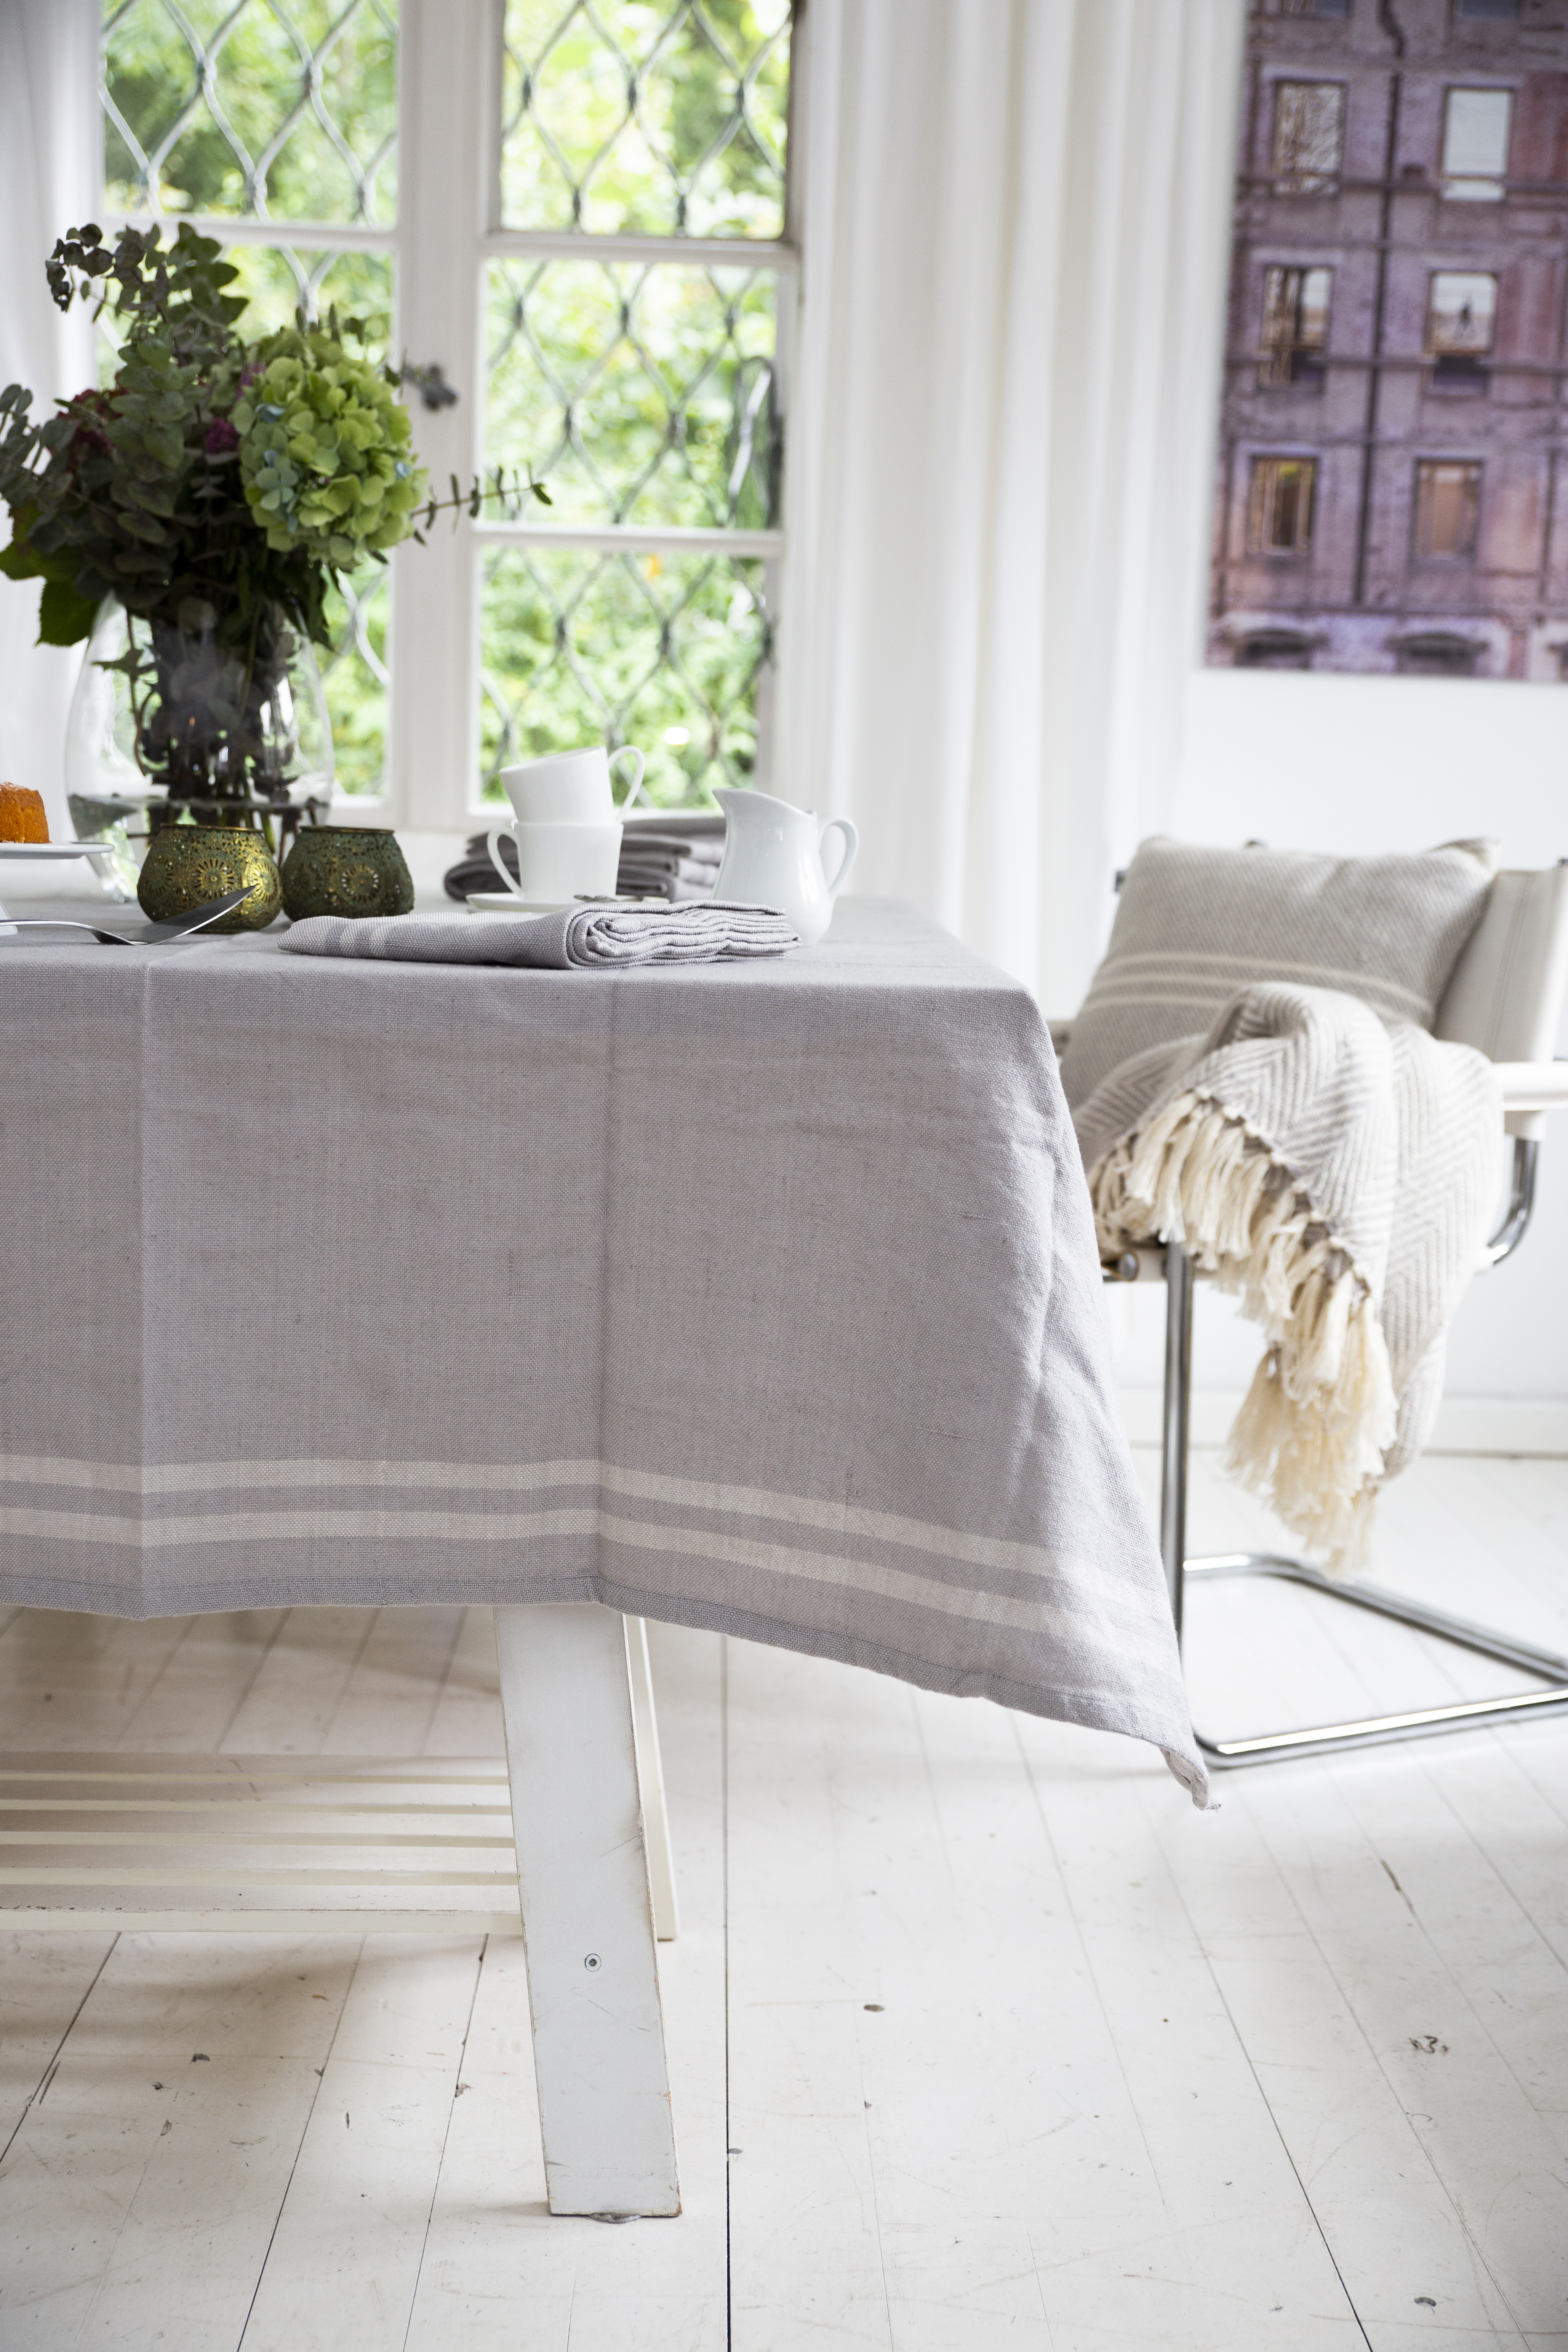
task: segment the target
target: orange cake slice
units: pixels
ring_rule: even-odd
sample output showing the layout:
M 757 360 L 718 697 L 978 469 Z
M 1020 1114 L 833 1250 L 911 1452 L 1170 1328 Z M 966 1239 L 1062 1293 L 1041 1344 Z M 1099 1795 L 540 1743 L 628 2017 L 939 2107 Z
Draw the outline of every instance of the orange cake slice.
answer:
M 47 844 L 49 836 L 46 810 L 41 794 L 37 791 L 6 782 L 0 784 L 0 841 Z

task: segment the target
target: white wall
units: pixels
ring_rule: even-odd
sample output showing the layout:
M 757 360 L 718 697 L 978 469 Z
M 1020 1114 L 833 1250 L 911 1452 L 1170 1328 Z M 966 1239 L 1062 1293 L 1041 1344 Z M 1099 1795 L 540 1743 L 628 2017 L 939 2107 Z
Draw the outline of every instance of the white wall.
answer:
M 1183 757 L 1170 830 L 1184 840 L 1227 845 L 1247 840 L 1364 854 L 1432 845 L 1482 834 L 1500 841 L 1505 864 L 1540 866 L 1568 856 L 1568 690 L 1539 684 L 1200 669 L 1190 678 Z M 1568 1432 L 1568 1117 L 1548 1127 L 1535 1223 L 1515 1258 L 1471 1286 L 1452 1333 L 1447 1392 L 1451 1399 L 1524 1399 L 1554 1402 Z M 1230 1391 L 1244 1386 L 1259 1354 L 1256 1331 L 1237 1322 L 1228 1303 L 1208 1297 L 1201 1305 L 1195 1376 L 1198 1388 Z M 1124 1380 L 1136 1391 L 1158 1388 L 1163 1286 L 1159 1297 L 1125 1295 L 1114 1308 L 1121 1329 Z M 1557 1049 L 1568 1055 L 1568 1021 Z
M 1185 736 L 1171 830 L 1184 838 L 1225 842 L 1259 836 L 1273 845 L 1369 853 L 1420 846 L 1467 835 L 1486 834 L 1500 841 L 1506 864 L 1536 866 L 1568 856 L 1568 692 L 1553 685 L 1202 668 L 1188 682 Z

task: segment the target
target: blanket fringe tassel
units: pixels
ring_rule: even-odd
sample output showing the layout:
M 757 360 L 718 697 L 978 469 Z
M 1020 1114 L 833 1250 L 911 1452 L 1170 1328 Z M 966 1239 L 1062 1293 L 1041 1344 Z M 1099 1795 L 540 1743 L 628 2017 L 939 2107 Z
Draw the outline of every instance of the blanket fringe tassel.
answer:
M 1396 1402 L 1386 1347 L 1370 1285 L 1318 1216 L 1295 1173 L 1240 1117 L 1212 1098 L 1187 1092 L 1105 1154 L 1089 1173 L 1101 1249 L 1110 1256 L 1131 1243 L 1174 1240 L 1262 1327 L 1268 1346 L 1230 1434 L 1225 1470 L 1269 1504 L 1334 1574 L 1349 1574 L 1363 1565 L 1384 1454 L 1395 1435 Z

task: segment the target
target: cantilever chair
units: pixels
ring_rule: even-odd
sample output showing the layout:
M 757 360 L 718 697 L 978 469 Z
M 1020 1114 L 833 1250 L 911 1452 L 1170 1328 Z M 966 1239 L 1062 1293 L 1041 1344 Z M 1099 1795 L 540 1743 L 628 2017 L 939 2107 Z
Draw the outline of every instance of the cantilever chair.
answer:
M 1281 1554 L 1243 1552 L 1190 1558 L 1185 1551 L 1194 1265 L 1177 1244 L 1131 1249 L 1103 1269 L 1108 1283 L 1163 1277 L 1166 1286 L 1160 1538 L 1179 1644 L 1183 1639 L 1184 1588 L 1189 1581 L 1252 1576 L 1276 1577 L 1447 1640 L 1541 1678 L 1540 1690 L 1231 1739 L 1197 1738 L 1210 1769 L 1224 1769 L 1531 1717 L 1568 1709 L 1568 1660 L 1364 1581 L 1333 1582 L 1306 1560 Z M 1554 1063 L 1552 1054 L 1568 982 L 1568 860 L 1551 869 L 1502 871 L 1494 879 L 1485 913 L 1451 977 L 1433 1026 L 1437 1037 L 1475 1046 L 1499 1066 L 1511 1159 L 1509 1195 L 1500 1223 L 1483 1250 L 1483 1266 L 1493 1268 L 1518 1247 L 1531 1221 L 1545 1114 L 1568 1108 L 1568 1062 Z M 1071 1024 L 1051 1024 L 1053 1038 L 1064 1045 Z

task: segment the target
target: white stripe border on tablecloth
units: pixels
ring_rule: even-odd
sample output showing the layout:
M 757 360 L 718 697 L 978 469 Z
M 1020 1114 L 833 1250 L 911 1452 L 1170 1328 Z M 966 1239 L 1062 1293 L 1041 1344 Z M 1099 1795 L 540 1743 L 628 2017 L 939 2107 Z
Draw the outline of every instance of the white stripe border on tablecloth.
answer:
M 0 1485 L 64 1487 L 143 1496 L 218 1496 L 241 1491 L 397 1487 L 498 1494 L 538 1493 L 557 1487 L 588 1487 L 622 1496 L 727 1516 L 757 1518 L 921 1549 L 962 1564 L 1032 1576 L 1087 1578 L 1107 1589 L 1125 1590 L 1121 1582 L 1085 1562 L 1046 1547 L 972 1533 L 851 1505 L 627 1469 L 591 1460 L 511 1464 L 310 1460 L 135 1465 L 44 1457 L 0 1456 Z M 331 1517 L 388 1515 L 246 1513 L 245 1523 L 258 1529 L 275 1524 L 279 1536 L 312 1534 Z M 497 1524 L 489 1514 L 398 1514 L 428 1533 L 447 1526 L 479 1529 Z M 211 1517 L 184 1521 L 99 1520 L 88 1515 L 44 1515 L 83 1518 L 89 1524 L 138 1528 L 154 1547 L 161 1528 L 216 1524 Z M 23 1533 L 4 1513 L 0 1527 Z
M 1083 1612 L 1053 1598 L 1028 1602 L 969 1586 L 956 1587 L 879 1563 L 828 1555 L 701 1529 L 627 1520 L 591 1507 L 526 1514 L 487 1514 L 375 1511 L 261 1512 L 153 1521 L 11 1507 L 0 1509 L 0 1533 L 47 1539 L 119 1546 L 144 1551 L 226 1542 L 311 1540 L 508 1542 L 584 1535 L 640 1550 L 670 1551 L 932 1610 L 954 1618 L 1036 1634 L 1080 1620 Z

